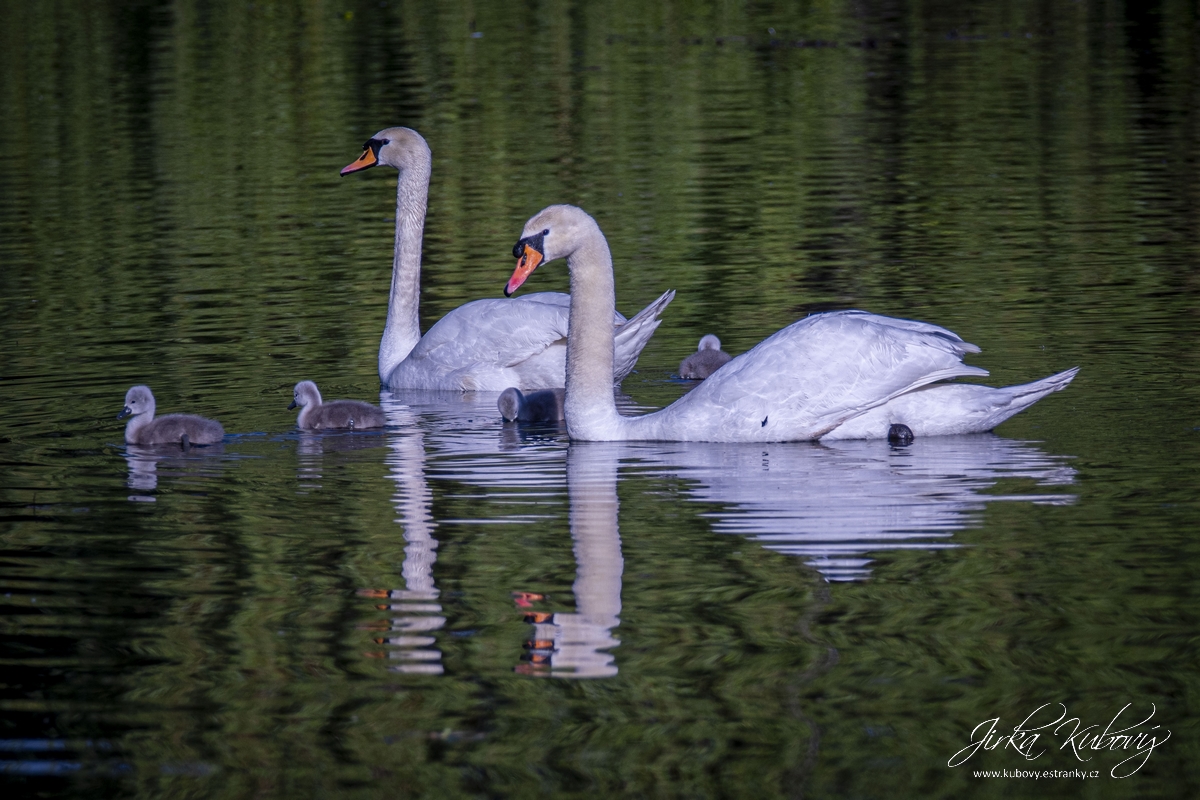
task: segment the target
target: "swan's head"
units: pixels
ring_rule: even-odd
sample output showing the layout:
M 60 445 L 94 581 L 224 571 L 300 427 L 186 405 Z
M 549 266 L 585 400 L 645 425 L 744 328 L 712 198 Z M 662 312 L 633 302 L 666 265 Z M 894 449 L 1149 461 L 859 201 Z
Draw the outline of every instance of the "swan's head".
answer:
M 703 336 L 699 342 L 698 351 L 702 351 L 708 349 L 719 351 L 721 348 L 721 342 L 714 334 L 708 334 Z
M 293 400 L 288 407 L 288 410 L 309 405 L 319 406 L 321 403 L 321 396 L 315 382 L 308 380 L 299 382 L 295 385 L 293 393 Z
M 511 296 L 540 264 L 571 256 L 577 248 L 591 237 L 602 234 L 595 220 L 580 208 L 570 205 L 551 205 L 532 217 L 525 225 L 520 239 L 513 248 L 513 255 L 518 259 L 518 263 L 504 291 L 506 296 Z
M 142 385 L 138 385 L 129 389 L 125 397 L 124 409 L 117 415 L 117 419 L 122 419 L 126 417 L 147 414 L 153 415 L 155 408 L 155 400 L 149 387 Z
M 428 164 L 431 158 L 430 150 L 424 138 L 414 130 L 404 127 L 392 127 L 380 131 L 364 144 L 364 151 L 358 159 L 341 170 L 340 175 L 345 176 L 351 173 L 361 171 L 380 164 L 384 164 L 402 170 L 413 164 L 423 163 Z
M 503 419 L 510 422 L 518 419 L 521 407 L 524 401 L 524 397 L 518 388 L 514 387 L 508 387 L 498 398 L 497 405 Z

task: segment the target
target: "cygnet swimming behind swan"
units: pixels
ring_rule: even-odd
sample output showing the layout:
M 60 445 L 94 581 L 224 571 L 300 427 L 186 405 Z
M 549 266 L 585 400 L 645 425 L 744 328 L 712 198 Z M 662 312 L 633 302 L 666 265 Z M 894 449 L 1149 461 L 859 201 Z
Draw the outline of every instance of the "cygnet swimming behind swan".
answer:
M 497 402 L 498 408 L 504 420 L 533 423 L 558 422 L 564 419 L 564 407 L 565 389 L 555 388 L 524 394 L 515 387 L 510 387 L 501 394 Z
M 383 427 L 386 423 L 384 412 L 378 407 L 366 402 L 354 400 L 337 400 L 323 403 L 318 387 L 313 381 L 307 380 L 295 384 L 293 400 L 287 409 L 301 408 L 298 418 L 298 426 L 304 430 L 343 429 L 352 429 L 356 430 Z
M 130 417 L 125 430 L 125 441 L 131 445 L 178 444 L 182 446 L 215 444 L 221 442 L 224 435 L 223 427 L 217 421 L 191 414 L 173 414 L 155 418 L 156 402 L 151 390 L 146 385 L 138 385 L 129 389 L 125 397 L 125 406 L 116 419 Z
M 422 336 L 418 316 L 423 228 L 426 215 L 432 160 L 429 146 L 418 132 L 404 127 L 385 128 L 365 143 L 362 155 L 340 172 L 343 176 L 383 164 L 398 169 L 393 270 L 387 317 L 378 355 L 380 383 L 391 389 L 501 391 L 513 385 L 528 390 L 565 386 L 565 359 L 570 301 L 567 295 L 555 292 L 534 293 L 511 302 L 493 298 L 471 301 L 448 312 Z M 610 322 L 610 335 L 615 337 L 615 357 L 610 384 L 617 384 L 632 371 L 640 353 L 660 322 L 659 316 L 675 295 L 669 290 L 629 320 L 614 310 Z
M 813 315 L 787 326 L 735 358 L 668 408 L 631 418 L 619 415 L 611 389 L 613 342 L 610 321 L 615 297 L 611 256 L 603 233 L 589 215 L 575 206 L 557 205 L 544 209 L 527 222 L 513 253 L 520 258 L 504 292 L 510 296 L 541 263 L 565 257 L 570 275 L 571 305 L 567 361 L 566 425 L 572 441 L 680 441 L 769 442 L 845 438 L 886 439 L 895 424 L 905 425 L 915 437 L 985 432 L 1050 393 L 1064 389 L 1079 371 L 1073 368 L 1028 384 L 999 388 L 967 384 L 930 385 L 956 377 L 988 375 L 986 370 L 962 363 L 963 356 L 980 350 L 945 328 L 918 321 L 885 317 L 860 311 L 841 311 Z
M 731 355 L 721 350 L 721 342 L 714 334 L 707 334 L 701 338 L 696 352 L 690 355 L 681 362 L 679 370 L 681 378 L 691 380 L 702 380 L 707 378 L 719 368 L 732 359 Z

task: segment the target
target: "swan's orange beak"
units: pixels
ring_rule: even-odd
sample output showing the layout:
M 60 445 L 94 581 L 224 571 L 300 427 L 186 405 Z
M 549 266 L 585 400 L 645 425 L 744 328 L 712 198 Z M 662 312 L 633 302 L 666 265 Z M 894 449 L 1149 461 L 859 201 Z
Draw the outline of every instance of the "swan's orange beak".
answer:
M 517 290 L 544 259 L 543 254 L 536 249 L 529 243 L 524 243 L 524 252 L 520 255 L 517 265 L 504 290 L 505 296 L 510 296 Z
M 357 160 L 343 168 L 339 174 L 343 176 L 372 167 L 378 164 L 378 159 L 374 148 L 368 146 Z

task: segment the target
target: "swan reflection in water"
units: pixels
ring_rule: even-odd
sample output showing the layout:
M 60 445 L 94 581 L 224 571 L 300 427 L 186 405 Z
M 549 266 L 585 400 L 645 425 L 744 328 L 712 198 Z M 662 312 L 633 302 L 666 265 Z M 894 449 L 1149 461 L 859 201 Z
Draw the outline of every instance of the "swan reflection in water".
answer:
M 618 456 L 615 443 L 578 443 L 567 448 L 566 476 L 569 502 L 569 523 L 577 569 L 573 590 L 576 608 L 575 613 L 532 614 L 526 618 L 534 624 L 534 637 L 526 646 L 532 651 L 516 670 L 521 673 L 577 678 L 609 677 L 618 674 L 614 655 L 606 651 L 621 644 L 611 631 L 619 625 L 623 564 L 618 524 L 618 501 L 616 488 Z
M 432 572 L 438 543 L 433 535 L 436 525 L 431 515 L 432 493 L 425 476 L 426 460 L 424 434 L 417 424 L 417 417 L 402 404 L 391 404 L 385 407 L 389 428 L 396 433 L 388 435 L 388 454 L 385 459 L 389 469 L 389 477 L 397 483 L 393 500 L 406 544 L 402 572 L 405 587 L 387 590 L 363 589 L 358 593 L 364 596 L 389 599 L 389 603 L 377 607 L 398 614 L 389 620 L 390 635 L 375 639 L 376 643 L 387 645 L 386 658 L 398 662 L 388 668 L 393 671 L 408 674 L 441 675 L 444 670 L 434 634 L 446 624 Z
M 156 494 L 160 477 L 186 480 L 190 478 L 212 478 L 220 475 L 222 462 L 220 456 L 224 456 L 224 444 L 218 444 L 182 450 L 178 444 L 163 445 L 126 445 L 124 456 L 128 466 L 127 486 L 135 493 L 126 496 L 130 502 L 156 502 Z M 164 469 L 159 472 L 160 463 Z
M 425 477 L 425 435 L 417 425 L 418 419 L 405 405 L 393 404 L 386 410 L 388 430 L 300 432 L 297 444 L 299 493 L 321 489 L 324 457 L 329 454 L 377 448 L 386 443 L 388 475 L 396 484 L 393 501 L 406 545 L 401 573 L 404 580 L 404 588 L 361 588 L 356 594 L 367 598 L 389 600 L 375 608 L 397 614 L 384 622 L 360 625 L 360 629 L 387 631 L 389 635 L 376 637 L 373 642 L 388 647 L 384 652 L 368 652 L 366 656 L 383 658 L 397 662 L 388 668 L 399 673 L 434 675 L 443 674 L 441 651 L 437 649 L 434 633 L 446 625 L 432 573 L 438 542 L 432 535 L 436 526 L 431 517 L 432 494 Z
M 577 568 L 574 614 L 530 614 L 535 623 L 530 664 L 521 671 L 579 677 L 617 674 L 612 648 L 617 647 L 622 567 L 616 487 L 618 468 L 686 481 L 691 498 L 719 510 L 703 512 L 718 533 L 743 535 L 769 549 L 802 558 L 830 581 L 866 580 L 870 575 L 871 553 L 897 549 L 935 550 L 955 547 L 953 533 L 980 524 L 987 503 L 1020 501 L 1038 504 L 1070 504 L 1077 498 L 1068 490 L 1077 474 L 1064 457 L 1049 455 L 1034 444 L 989 434 L 925 438 L 898 448 L 882 441 L 839 441 L 828 443 L 745 444 L 627 442 L 566 444 L 565 438 L 548 436 L 517 437 L 498 420 L 493 397 L 403 398 L 402 408 L 429 423 L 428 475 L 495 489 L 525 489 L 519 493 L 496 492 L 496 508 L 504 512 L 495 522 L 544 523 L 566 483 Z M 389 398 L 399 406 L 403 396 L 396 392 Z M 996 494 L 1006 485 L 1021 489 Z
M 381 432 L 375 430 L 368 431 L 336 431 L 322 432 L 298 431 L 297 445 L 299 493 L 304 494 L 311 490 L 318 490 L 322 488 L 321 482 L 324 468 L 324 457 L 328 454 L 379 448 L 383 441 Z
M 772 550 L 802 557 L 829 581 L 864 580 L 870 576 L 868 553 L 900 549 L 940 549 L 960 546 L 949 541 L 955 531 L 978 525 L 988 502 L 1013 501 L 1059 505 L 1074 503 L 1076 496 L 1060 490 L 1074 482 L 1076 473 L 1061 457 L 1049 456 L 1032 443 L 1006 439 L 992 434 L 922 438 L 908 446 L 896 447 L 880 441 L 843 441 L 762 445 L 684 443 L 655 446 L 630 445 L 623 456 L 693 483 L 693 498 L 726 506 L 722 511 L 708 513 L 717 532 L 743 535 Z M 988 494 L 1003 479 L 1016 479 L 1026 489 L 1018 493 Z
M 518 437 L 512 425 L 504 426 L 495 408 L 495 394 L 478 393 L 479 397 L 455 392 L 438 402 L 427 393 L 383 391 L 380 402 L 391 420 L 419 413 L 423 419 L 437 419 L 430 433 L 429 465 L 421 475 L 493 488 L 522 489 L 526 491 L 496 497 L 496 507 L 512 509 L 496 522 L 543 523 L 554 517 L 545 506 L 559 503 L 565 476 L 569 500 L 568 516 L 577 568 L 573 588 L 575 612 L 531 613 L 528 617 L 534 626 L 528 659 L 517 667 L 517 672 L 572 678 L 608 677 L 618 673 L 612 653 L 604 652 L 620 644 L 611 632 L 619 623 L 623 562 L 618 531 L 616 482 L 619 445 L 599 444 L 564 449 L 562 440 L 553 438 L 554 426 L 533 428 L 528 438 Z M 541 595 L 517 592 L 522 606 Z M 422 507 L 428 516 L 429 500 Z

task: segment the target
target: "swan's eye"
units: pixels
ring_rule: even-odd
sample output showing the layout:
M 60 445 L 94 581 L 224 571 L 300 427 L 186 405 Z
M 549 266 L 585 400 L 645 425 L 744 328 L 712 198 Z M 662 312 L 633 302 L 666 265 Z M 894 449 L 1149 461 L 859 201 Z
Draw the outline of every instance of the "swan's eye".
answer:
M 550 232 L 550 230 L 548 229 L 544 229 L 542 233 L 542 236 L 548 235 Z

